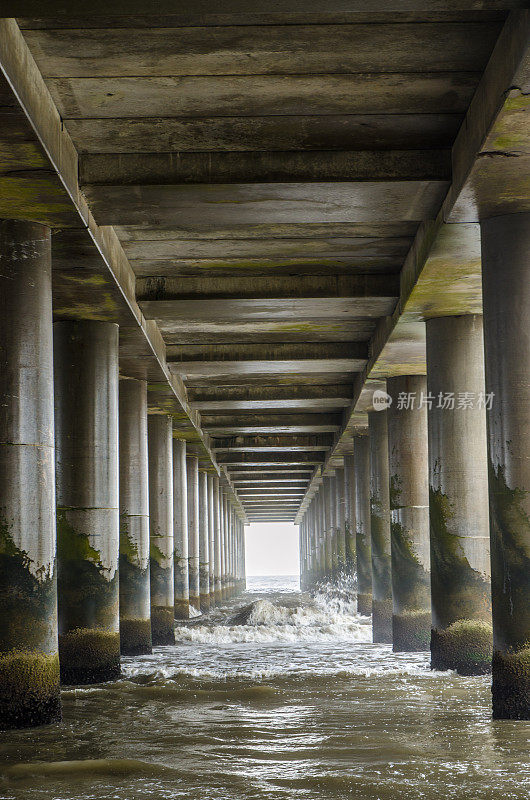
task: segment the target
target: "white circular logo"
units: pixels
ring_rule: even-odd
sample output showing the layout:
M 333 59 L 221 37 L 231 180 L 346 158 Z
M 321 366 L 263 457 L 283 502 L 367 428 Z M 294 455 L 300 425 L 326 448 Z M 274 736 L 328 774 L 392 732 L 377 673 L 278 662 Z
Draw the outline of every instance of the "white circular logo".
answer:
M 373 394 L 372 403 L 374 411 L 381 411 L 386 409 L 390 407 L 392 400 L 391 396 L 386 392 L 382 390 L 375 390 Z

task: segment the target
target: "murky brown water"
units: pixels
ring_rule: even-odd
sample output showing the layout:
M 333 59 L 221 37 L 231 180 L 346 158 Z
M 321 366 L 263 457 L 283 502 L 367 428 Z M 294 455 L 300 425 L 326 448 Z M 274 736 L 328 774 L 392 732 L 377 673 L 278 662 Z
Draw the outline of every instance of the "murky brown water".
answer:
M 206 621 L 195 619 L 191 627 L 179 629 L 179 643 L 173 648 L 157 648 L 153 656 L 124 659 L 124 679 L 114 684 L 64 691 L 64 723 L 47 728 L 0 733 L 0 799 L 5 800 L 127 800 L 179 798 L 198 800 L 283 800 L 351 797 L 357 800 L 450 800 L 521 800 L 530 796 L 529 723 L 491 721 L 488 678 L 463 678 L 429 671 L 427 655 L 393 655 L 388 646 L 370 644 L 370 626 L 347 604 L 320 598 L 316 603 L 294 591 L 294 581 L 276 579 L 248 581 L 252 591 Z M 248 625 L 227 625 L 240 606 L 257 601 Z

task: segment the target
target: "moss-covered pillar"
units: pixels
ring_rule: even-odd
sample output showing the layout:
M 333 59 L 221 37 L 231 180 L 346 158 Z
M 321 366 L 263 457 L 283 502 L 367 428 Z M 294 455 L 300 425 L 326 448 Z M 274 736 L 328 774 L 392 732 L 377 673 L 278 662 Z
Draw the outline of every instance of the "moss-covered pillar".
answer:
M 214 591 L 215 605 L 220 605 L 222 601 L 222 575 L 221 552 L 221 522 L 222 500 L 222 494 L 218 477 L 214 475 L 213 482 L 213 500 L 214 522 L 214 565 L 215 569 L 214 580 Z
M 454 669 L 462 674 L 479 674 L 489 671 L 491 662 L 491 612 L 486 423 L 483 399 L 485 390 L 482 317 L 473 315 L 429 319 L 426 324 L 427 356 L 428 420 L 429 444 L 429 495 L 431 542 L 431 587 L 432 609 L 431 666 L 437 669 Z
M 126 655 L 146 654 L 152 652 L 151 625 L 149 554 L 150 548 L 149 525 L 148 486 L 147 403 L 147 383 L 142 380 L 121 378 L 119 382 L 119 496 L 120 518 L 119 579 L 120 631 L 121 654 Z
M 186 441 L 173 438 L 173 527 L 174 549 L 173 557 L 174 571 L 174 610 L 176 619 L 189 619 L 189 588 L 188 565 L 188 531 L 187 496 Z
M 187 453 L 186 458 L 187 484 L 187 511 L 188 533 L 188 564 L 189 586 L 189 598 L 190 606 L 200 612 L 200 588 L 199 565 L 200 561 L 199 542 L 199 480 L 198 455 L 191 453 Z
M 394 377 L 387 380 L 387 392 L 393 400 L 387 412 L 389 443 L 392 576 L 393 614 L 393 651 L 429 651 L 431 624 L 429 510 L 427 409 L 425 404 L 420 405 L 420 398 L 427 394 L 426 376 L 414 375 L 402 377 Z
M 344 483 L 344 468 L 337 468 L 335 475 L 336 480 L 335 484 L 336 488 L 336 520 L 338 576 L 343 579 L 346 569 L 346 556 L 345 533 L 345 506 Z
M 115 679 L 120 675 L 119 590 L 118 585 L 119 521 L 118 466 L 118 326 L 112 323 L 97 321 L 61 321 L 54 324 L 54 340 L 57 544 L 59 653 L 62 682 L 68 684 L 89 684 Z
M 55 560 L 56 540 L 54 456 L 53 366 L 50 229 L 37 224 L 0 219 L 0 475 L 0 681 L 0 728 L 12 728 L 34 726 L 57 721 L 61 716 L 57 630 L 57 598 Z
M 353 438 L 354 495 L 355 499 L 354 517 L 355 523 L 358 592 L 357 597 L 358 613 L 368 616 L 372 614 L 372 572 L 371 549 L 370 514 L 370 447 L 369 436 L 365 434 L 356 434 Z
M 489 488 L 491 540 L 493 623 L 494 650 L 493 657 L 493 713 L 495 718 L 530 719 L 530 266 L 530 213 L 496 217 L 482 222 L 482 263 L 487 395 L 491 395 L 491 406 L 488 410 Z
M 344 459 L 344 524 L 345 546 L 345 565 L 346 573 L 350 576 L 356 576 L 357 565 L 356 560 L 355 506 L 355 502 L 354 489 L 355 485 L 354 478 L 354 459 L 353 454 L 347 454 Z
M 215 526 L 214 519 L 215 515 L 214 502 L 214 475 L 208 475 L 207 482 L 208 527 L 208 541 L 209 563 L 209 604 L 212 608 L 216 605 L 215 590 Z
M 150 415 L 148 419 L 149 491 L 150 564 L 151 624 L 153 645 L 169 645 L 175 643 L 174 628 L 174 576 L 173 553 L 174 549 L 173 514 L 173 457 L 172 418 L 167 415 Z
M 209 611 L 210 605 L 209 572 L 209 540 L 208 517 L 208 476 L 207 472 L 201 469 L 198 476 L 199 494 L 199 583 L 200 605 L 201 611 L 205 613 Z
M 372 592 L 373 642 L 392 643 L 392 597 L 389 477 L 389 466 L 387 412 L 383 410 L 369 412 L 370 464 L 370 504 L 371 510 L 370 521 L 372 560 Z

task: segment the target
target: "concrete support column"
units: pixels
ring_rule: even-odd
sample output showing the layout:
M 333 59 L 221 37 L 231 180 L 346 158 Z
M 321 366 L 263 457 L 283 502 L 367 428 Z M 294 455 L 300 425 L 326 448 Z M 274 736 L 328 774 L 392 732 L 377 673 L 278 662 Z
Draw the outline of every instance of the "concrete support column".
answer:
M 246 571 L 246 544 L 245 529 L 245 525 L 243 521 L 241 521 L 241 591 L 245 592 L 247 588 Z
M 301 547 L 300 556 L 300 586 L 301 590 L 306 590 L 308 586 L 309 562 L 309 552 L 308 547 L 309 529 L 310 505 L 307 509 L 300 526 Z
M 485 220 L 482 224 L 482 262 L 486 369 L 486 392 L 492 395 L 491 407 L 488 411 L 489 491 L 491 539 L 493 625 L 493 715 L 497 718 L 530 719 L 530 368 L 530 214 L 522 213 Z
M 175 619 L 189 619 L 189 588 L 188 565 L 188 531 L 187 498 L 186 442 L 178 439 L 173 439 L 173 516 L 174 550 L 173 556 L 174 570 L 174 599 Z
M 486 427 L 485 410 L 476 399 L 485 393 L 482 317 L 469 315 L 432 319 L 426 322 L 427 348 L 427 387 L 433 406 L 428 410 L 431 553 L 432 630 L 431 639 L 431 665 L 438 669 L 454 669 L 463 674 L 479 674 L 489 670 L 491 661 L 491 612 Z M 460 404 L 461 398 L 472 398 L 472 404 Z M 443 400 L 449 396 L 454 398 L 454 404 Z
M 208 475 L 207 484 L 208 523 L 208 540 L 209 562 L 209 603 L 212 608 L 215 606 L 215 530 L 214 516 L 215 518 L 214 499 L 214 475 Z
M 119 478 L 120 524 L 119 587 L 120 615 L 120 634 L 121 654 L 126 655 L 146 654 L 152 652 L 150 593 L 149 553 L 150 549 L 149 530 L 147 418 L 147 385 L 145 381 L 122 378 L 119 382 Z
M 344 518 L 345 552 L 346 571 L 348 575 L 356 577 L 357 564 L 356 555 L 355 509 L 354 483 L 354 456 L 351 454 L 344 457 Z
M 387 380 L 387 391 L 393 401 L 387 412 L 388 421 L 390 480 L 391 536 L 393 615 L 393 651 L 423 651 L 429 649 L 431 621 L 429 509 L 427 405 L 420 406 L 420 398 L 427 393 L 426 376 L 415 375 L 406 377 L 395 377 Z
M 228 595 L 230 599 L 234 595 L 233 576 L 232 549 L 233 518 L 232 515 L 232 506 L 229 498 L 227 498 L 226 513 L 227 517 L 226 532 L 227 564 L 227 577 Z
M 148 419 L 149 493 L 150 563 L 151 621 L 152 645 L 167 645 L 174 644 L 174 566 L 173 562 L 174 542 L 173 501 L 173 457 L 172 418 L 167 415 L 150 415 Z
M 199 491 L 199 574 L 200 608 L 203 613 L 209 611 L 210 605 L 209 572 L 209 539 L 208 516 L 208 473 L 200 469 L 198 477 Z
M 324 582 L 328 582 L 332 580 L 333 566 L 332 543 L 332 507 L 331 480 L 329 476 L 323 477 L 323 532 L 324 546 L 323 550 L 324 554 L 323 575 Z
M 200 561 L 199 538 L 199 480 L 198 455 L 191 453 L 187 453 L 186 458 L 187 484 L 187 506 L 188 528 L 188 565 L 189 587 L 189 598 L 190 606 L 200 612 L 200 588 L 199 565 Z
M 221 531 L 222 493 L 220 489 L 219 479 L 216 475 L 213 479 L 213 500 L 214 522 L 214 565 L 215 569 L 214 580 L 214 591 L 215 605 L 220 605 L 222 601 L 222 575 L 221 552 Z
M 52 310 L 51 289 L 51 249 L 49 228 L 34 223 L 0 220 L 0 474 L 0 584 L 2 588 L 0 600 L 0 728 L 12 728 L 41 725 L 59 720 L 61 716 L 57 627 L 57 597 L 55 565 L 56 538 L 55 509 Z
M 62 682 L 68 684 L 89 684 L 115 679 L 120 675 L 119 590 L 118 570 L 119 530 L 118 441 L 118 326 L 112 323 L 91 321 L 61 321 L 54 324 L 54 338 L 57 546 L 59 650 Z
M 221 560 L 221 591 L 223 601 L 227 601 L 229 593 L 227 579 L 227 550 L 226 546 L 227 530 L 227 498 L 225 492 L 221 491 L 220 495 L 221 499 L 220 508 L 221 536 L 220 544 Z
M 338 578 L 338 529 L 337 506 L 337 480 L 335 474 L 330 477 L 330 530 L 331 558 L 332 562 L 331 575 L 332 582 L 336 582 Z
M 338 468 L 336 471 L 336 515 L 337 547 L 338 577 L 343 578 L 346 573 L 346 555 L 345 532 L 345 506 L 344 483 L 344 468 Z
M 392 597 L 389 477 L 389 463 L 387 417 L 387 411 L 373 411 L 368 414 L 370 441 L 370 496 L 371 514 L 370 518 L 372 558 L 372 602 L 373 624 L 373 642 L 392 643 Z
M 315 494 L 311 502 L 311 513 L 309 535 L 308 539 L 309 557 L 309 584 L 308 588 L 312 590 L 316 584 L 317 578 L 316 545 L 318 534 L 317 524 L 318 522 L 318 494 Z
M 370 443 L 368 435 L 355 435 L 353 439 L 354 452 L 353 454 L 355 507 L 354 511 L 357 561 L 358 603 L 358 613 L 365 615 L 372 615 L 372 572 L 371 549 L 370 512 Z
M 319 583 L 325 583 L 327 576 L 327 537 L 326 533 L 327 515 L 326 509 L 327 495 L 324 479 L 323 479 L 319 490 L 320 508 L 319 514 L 320 520 L 320 532 L 318 549 L 319 553 Z

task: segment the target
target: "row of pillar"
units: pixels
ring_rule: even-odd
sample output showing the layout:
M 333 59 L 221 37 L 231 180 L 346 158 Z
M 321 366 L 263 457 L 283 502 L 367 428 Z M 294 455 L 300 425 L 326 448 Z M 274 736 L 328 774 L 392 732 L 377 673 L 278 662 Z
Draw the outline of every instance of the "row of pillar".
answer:
M 395 651 L 430 649 L 433 669 L 454 669 L 462 674 L 478 674 L 493 670 L 493 711 L 495 718 L 530 718 L 530 296 L 530 214 L 520 214 L 486 220 L 482 225 L 483 315 L 464 315 L 426 320 L 426 376 L 414 375 L 387 379 L 388 409 L 369 413 L 368 429 L 354 436 L 353 453 L 345 458 L 344 472 L 325 477 L 301 524 L 301 570 L 304 589 L 337 578 L 344 539 L 348 574 L 356 574 L 359 612 L 373 615 L 373 641 L 392 643 Z M 345 523 L 336 516 L 336 495 L 344 497 Z
M 52 321 L 50 229 L 34 223 L 0 220 L 0 599 L 0 728 L 43 724 L 61 718 L 60 683 L 85 684 L 114 679 L 120 675 L 120 655 L 150 653 L 152 645 L 174 644 L 174 618 L 189 618 L 191 607 L 204 612 L 244 589 L 244 528 L 217 476 L 201 469 L 198 456 L 182 440 L 174 439 L 170 415 L 147 415 L 147 382 L 119 376 L 118 325 L 101 321 Z

